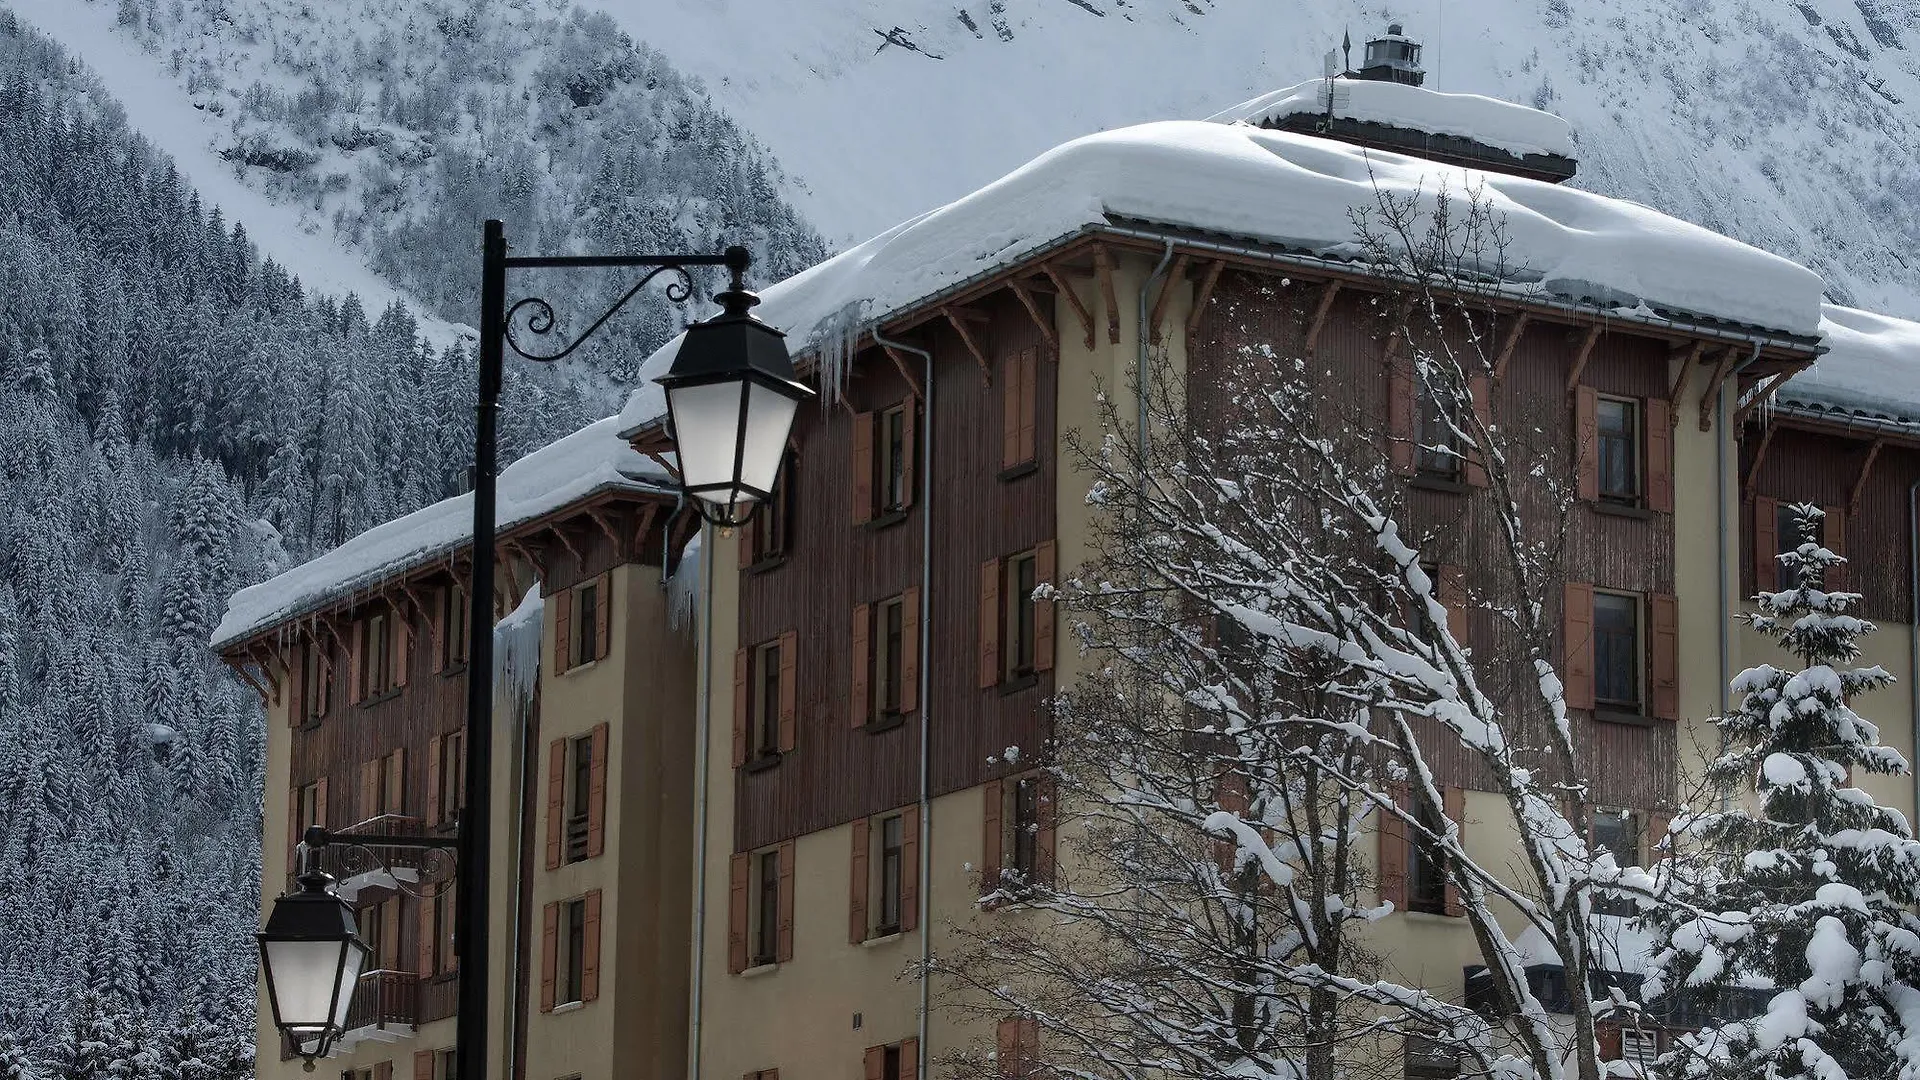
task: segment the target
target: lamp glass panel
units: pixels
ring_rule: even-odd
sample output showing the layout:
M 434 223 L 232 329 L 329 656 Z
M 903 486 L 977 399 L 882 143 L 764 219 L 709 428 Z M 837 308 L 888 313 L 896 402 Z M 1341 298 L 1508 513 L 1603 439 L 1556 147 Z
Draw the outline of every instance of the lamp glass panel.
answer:
M 364 945 L 357 941 L 348 947 L 335 1007 L 334 1023 L 337 1028 L 344 1029 L 359 980 L 369 953 Z
M 344 950 L 351 968 L 348 980 L 357 979 L 360 962 L 359 951 L 342 939 L 327 940 L 282 940 L 264 942 L 267 964 L 281 1025 L 290 1029 L 316 1030 L 325 1027 L 338 1014 L 344 1020 L 344 1012 L 333 998 Z
M 763 491 L 771 491 L 781 463 L 798 404 L 795 399 L 756 382 L 750 389 L 747 433 L 742 447 L 741 482 L 745 485 Z
M 739 425 L 742 385 L 739 380 L 678 387 L 668 391 L 678 459 L 686 487 L 695 487 L 732 482 Z

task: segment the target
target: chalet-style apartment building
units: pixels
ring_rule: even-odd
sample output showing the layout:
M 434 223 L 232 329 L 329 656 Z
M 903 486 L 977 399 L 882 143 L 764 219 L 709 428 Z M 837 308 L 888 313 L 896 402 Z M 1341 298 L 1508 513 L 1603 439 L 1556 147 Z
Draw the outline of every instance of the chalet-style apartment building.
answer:
M 504 670 L 497 678 L 495 844 L 492 1075 L 539 1080 L 683 1077 L 901 1080 L 963 1045 L 992 1047 L 1009 1076 L 1046 1036 L 1019 1016 L 984 1024 L 941 1007 L 939 988 L 906 973 L 954 924 L 1020 915 L 978 903 L 1002 868 L 1045 876 L 1061 858 L 1050 783 L 1036 767 L 1049 737 L 1048 697 L 1088 669 L 1033 590 L 1089 557 L 1094 520 L 1062 435 L 1098 429 L 1095 386 L 1122 399 L 1147 351 L 1202 388 L 1247 347 L 1295 351 L 1350 373 L 1354 406 L 1376 417 L 1415 531 L 1432 530 L 1444 588 L 1466 589 L 1492 538 L 1472 463 L 1415 452 L 1422 411 L 1403 351 L 1376 314 L 1381 280 L 1324 253 L 1350 226 L 1334 204 L 1364 146 L 1375 176 L 1496 177 L 1502 196 L 1537 213 L 1657 215 L 1547 183 L 1574 172 L 1564 124 L 1530 109 L 1354 80 L 1327 126 L 1323 83 L 1267 96 L 1209 122 L 1148 125 L 1069 143 L 983 190 L 767 290 L 763 315 L 788 332 L 826 391 L 827 407 L 802 409 L 778 497 L 746 529 L 688 549 L 696 519 L 676 505 L 657 392 L 510 467 L 501 478 L 501 597 Z M 1805 499 L 1828 507 L 1825 544 L 1857 559 L 1847 582 L 1882 629 L 1869 654 L 1916 691 L 1914 501 L 1920 457 L 1920 326 L 1822 304 L 1814 275 L 1721 238 L 1710 238 L 1797 306 L 1769 308 L 1658 292 L 1689 270 L 1648 271 L 1640 297 L 1606 305 L 1544 289 L 1498 300 L 1499 377 L 1475 390 L 1489 416 L 1553 433 L 1547 465 L 1578 477 L 1556 646 L 1601 813 L 1594 840 L 1637 862 L 1678 794 L 1678 769 L 1701 725 L 1723 708 L 1727 677 L 1769 649 L 1727 617 L 1771 575 L 1784 505 Z M 235 598 L 214 645 L 261 689 L 269 716 L 263 912 L 286 879 L 294 841 L 310 822 L 362 833 L 448 827 L 462 806 L 464 496 L 395 521 Z M 454 981 L 478 961 L 450 954 L 450 900 L 415 901 L 381 868 L 338 864 L 378 959 L 354 1006 L 355 1033 L 327 1065 L 352 1078 L 447 1077 Z M 1477 954 L 1470 931 L 1403 840 L 1379 838 L 1381 896 L 1398 904 L 1372 944 L 1406 979 L 1459 999 Z M 1505 807 L 1446 761 L 1449 804 L 1474 848 L 1498 852 Z M 1891 692 L 1861 704 L 1888 743 L 1912 755 L 1916 697 Z M 260 1075 L 294 1077 L 261 999 Z M 1425 133 L 1390 120 L 1452 105 L 1461 124 Z M 1874 797 L 1913 816 L 1914 790 L 1869 777 Z M 1253 193 L 1307 215 L 1277 224 L 1244 206 Z M 674 617 L 691 586 L 712 619 Z M 1492 619 L 1462 607 L 1468 639 L 1493 631 Z M 1416 111 L 1374 93 L 1426 95 Z

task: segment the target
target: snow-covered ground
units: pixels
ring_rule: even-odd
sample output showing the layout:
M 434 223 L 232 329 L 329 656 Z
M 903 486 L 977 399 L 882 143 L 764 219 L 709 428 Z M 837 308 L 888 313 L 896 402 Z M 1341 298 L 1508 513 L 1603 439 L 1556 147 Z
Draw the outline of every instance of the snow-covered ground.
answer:
M 213 149 L 223 128 L 220 118 L 196 107 L 183 85 L 167 71 L 165 58 L 137 50 L 126 35 L 114 31 L 115 5 L 81 0 L 29 0 L 14 6 L 23 19 L 85 60 L 124 112 L 131 126 L 172 157 L 185 177 L 208 204 L 218 206 L 229 223 L 241 223 L 261 253 L 285 266 L 312 290 L 340 295 L 358 293 L 364 307 L 376 314 L 397 299 L 406 302 L 420 321 L 422 334 L 438 346 L 473 334 L 469 327 L 437 319 L 372 269 L 364 255 L 335 241 L 330 230 L 304 219 L 296 206 L 269 197 L 248 184 L 235 166 Z

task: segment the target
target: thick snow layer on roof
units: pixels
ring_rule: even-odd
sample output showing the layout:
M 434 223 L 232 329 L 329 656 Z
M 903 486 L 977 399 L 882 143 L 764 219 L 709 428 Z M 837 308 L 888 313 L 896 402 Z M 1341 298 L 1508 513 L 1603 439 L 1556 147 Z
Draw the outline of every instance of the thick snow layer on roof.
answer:
M 1335 116 L 1429 133 L 1464 137 L 1518 155 L 1546 153 L 1570 157 L 1574 154 L 1572 127 L 1567 121 L 1548 112 L 1481 95 L 1440 92 L 1397 83 L 1352 79 L 1335 79 Z M 1234 106 L 1210 117 L 1210 122 L 1262 124 L 1298 114 L 1326 114 L 1328 81 L 1320 79 L 1277 90 Z
M 330 599 L 468 546 L 472 536 L 472 494 L 452 497 L 366 531 L 317 558 L 234 594 L 211 641 L 216 650 L 272 625 L 318 607 Z M 532 453 L 503 469 L 497 481 L 496 523 L 502 532 L 555 511 L 602 489 L 671 490 L 671 482 L 661 466 L 620 439 L 618 417 L 607 417 Z
M 1211 230 L 1344 259 L 1360 256 L 1348 210 L 1376 205 L 1381 191 L 1414 198 L 1430 210 L 1438 193 L 1481 189 L 1492 210 L 1506 219 L 1509 290 L 1517 295 L 1630 309 L 1644 306 L 1812 335 L 1819 327 L 1822 281 L 1795 263 L 1633 203 L 1528 179 L 1461 168 L 1280 131 L 1194 121 L 1166 121 L 1093 134 L 1059 146 L 990 185 L 905 223 L 765 290 L 758 315 L 788 333 L 794 351 L 830 343 L 851 325 L 865 325 L 1085 228 L 1124 218 Z M 621 416 L 623 428 L 641 425 L 659 415 L 659 396 L 649 387 L 631 398 Z M 677 337 L 642 364 L 643 380 L 663 374 L 679 345 Z
M 1782 401 L 1908 423 L 1920 423 L 1920 323 L 1853 308 L 1825 304 L 1820 328 L 1829 351 L 1807 369 L 1794 377 L 1779 391 Z

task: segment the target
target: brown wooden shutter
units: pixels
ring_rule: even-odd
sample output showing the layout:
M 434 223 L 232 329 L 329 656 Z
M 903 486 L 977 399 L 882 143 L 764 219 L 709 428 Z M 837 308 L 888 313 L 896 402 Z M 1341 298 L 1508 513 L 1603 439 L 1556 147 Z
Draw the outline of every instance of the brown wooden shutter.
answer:
M 1777 591 L 1780 546 L 1778 534 L 1778 501 L 1767 497 L 1758 497 L 1752 502 L 1753 524 L 1753 557 L 1756 592 Z
M 1018 1018 L 1007 1018 L 998 1023 L 996 1033 L 996 1075 L 999 1080 L 1014 1080 L 1022 1075 L 1023 1069 L 1019 1059 L 1021 1047 L 1020 1033 L 1021 1023 Z
M 297 857 L 297 846 L 302 840 L 301 803 L 301 787 L 295 786 L 290 788 L 287 824 L 287 873 L 292 874 L 298 872 Z
M 902 598 L 902 623 L 901 646 L 903 653 L 900 667 L 902 684 L 899 695 L 900 709 L 904 714 L 917 711 L 920 667 L 920 620 L 921 594 L 918 585 L 906 590 Z
M 901 829 L 902 838 L 900 898 L 902 931 L 915 931 L 918 925 L 920 860 L 919 855 L 920 833 L 920 807 L 916 804 L 906 808 L 901 815 L 902 824 Z
M 858 412 L 853 415 L 851 422 L 852 456 L 851 468 L 852 496 L 851 518 L 854 524 L 862 524 L 872 519 L 874 506 L 873 484 L 874 480 L 874 414 L 870 412 Z
M 750 694 L 749 689 L 750 667 L 750 655 L 748 649 L 736 649 L 734 668 L 734 698 L 732 744 L 732 763 L 735 768 L 743 767 L 748 757 L 748 735 L 750 715 Z
M 1021 399 L 1021 359 L 1018 353 L 1007 357 L 1002 374 L 1001 390 L 1003 427 L 1002 432 L 1002 470 L 1009 469 L 1023 461 L 1021 449 L 1021 435 L 1023 423 L 1023 411 Z
M 730 860 L 728 943 L 728 969 L 730 974 L 737 974 L 746 969 L 748 950 L 747 946 L 749 914 L 750 856 L 745 853 L 735 853 Z
M 1038 881 L 1051 884 L 1055 879 L 1058 809 L 1055 781 L 1051 776 L 1043 775 L 1036 779 L 1037 819 L 1035 837 L 1035 877 Z
M 313 645 L 295 647 L 288 654 L 287 697 L 289 707 L 287 711 L 289 726 L 296 729 L 302 726 L 306 719 L 307 688 L 306 683 L 306 654 L 312 651 Z
M 884 1071 L 885 1046 L 873 1046 L 866 1049 L 864 1056 L 864 1072 L 865 1080 L 885 1080 Z
M 427 764 L 426 821 L 429 826 L 438 826 L 444 819 L 444 808 L 441 803 L 441 766 L 444 749 L 444 736 L 436 735 L 429 739 L 429 756 Z
M 1591 584 L 1580 582 L 1567 582 L 1564 588 L 1563 611 L 1563 679 L 1565 703 L 1568 708 L 1593 709 L 1594 705 L 1593 594 Z
M 852 618 L 852 648 L 849 659 L 851 667 L 851 683 L 849 704 L 849 726 L 856 729 L 866 726 L 872 714 L 870 678 L 874 659 L 871 634 L 872 616 L 871 605 L 863 603 L 854 606 Z
M 901 1040 L 899 1054 L 899 1072 L 900 1080 L 918 1080 L 918 1040 L 914 1036 Z
M 1672 422 L 1669 403 L 1665 399 L 1654 397 L 1646 399 L 1644 411 L 1645 421 L 1646 487 L 1648 508 L 1657 512 L 1672 513 L 1674 506 Z
M 1677 600 L 1675 596 L 1668 594 L 1655 594 L 1650 597 L 1651 619 L 1651 696 L 1652 714 L 1658 719 L 1679 720 Z
M 982 562 L 980 570 L 978 687 L 990 688 L 1000 684 L 1000 602 L 1001 562 L 998 558 Z
M 917 407 L 913 399 L 909 398 L 902 408 L 902 476 L 903 474 L 901 508 L 911 507 L 915 503 L 917 441 Z
M 796 842 L 790 839 L 778 847 L 779 878 L 778 883 L 778 918 L 776 962 L 786 962 L 792 960 L 794 939 L 794 896 L 795 890 L 794 869 Z
M 405 815 L 408 809 L 406 777 L 406 767 L 407 751 L 403 745 L 395 749 L 386 759 L 386 788 L 388 799 L 388 812 Z
M 1452 564 L 1441 564 L 1438 568 L 1436 587 L 1436 598 L 1446 610 L 1448 630 L 1456 643 L 1463 648 L 1471 646 L 1471 613 L 1464 567 Z
M 1466 789 L 1456 786 L 1447 786 L 1442 789 L 1443 811 L 1446 819 L 1458 827 L 1460 844 L 1464 850 L 1466 840 L 1466 810 L 1465 805 Z M 1443 911 L 1445 915 L 1458 917 L 1466 914 L 1451 865 L 1445 879 L 1443 898 Z
M 588 890 L 584 895 L 582 986 L 581 999 L 584 1003 L 597 1000 L 599 992 L 600 970 L 602 893 L 598 888 Z
M 315 801 L 316 805 L 315 817 L 312 824 L 327 826 L 333 825 L 330 815 L 328 784 L 328 777 L 322 776 L 315 781 L 316 791 Z
M 779 672 L 779 703 L 778 728 L 779 750 L 784 753 L 794 750 L 797 744 L 797 631 L 789 631 L 781 635 L 779 646 L 780 667 Z
M 361 764 L 357 795 L 362 819 L 370 819 L 380 812 L 382 784 L 382 759 L 370 759 Z
M 573 608 L 573 591 L 569 588 L 561 588 L 554 593 L 555 627 L 554 665 L 556 675 L 572 668 Z
M 1381 902 L 1393 904 L 1395 911 L 1407 911 L 1407 877 L 1409 852 L 1406 823 L 1400 815 L 1381 809 L 1378 831 L 1378 885 Z M 1404 811 L 1408 802 L 1406 784 L 1397 782 L 1388 785 L 1387 792 L 1394 805 Z
M 1575 391 L 1575 447 L 1577 495 L 1580 500 L 1593 501 L 1598 500 L 1597 401 L 1597 393 L 1592 387 L 1580 386 Z
M 414 1075 L 414 1080 L 433 1080 L 434 1051 L 429 1050 L 424 1050 L 413 1053 Z
M 1045 671 L 1054 668 L 1055 652 L 1055 602 L 1050 598 L 1033 601 L 1035 637 L 1034 652 L 1034 670 Z M 1046 540 L 1037 545 L 1035 556 L 1035 579 L 1038 584 L 1053 585 L 1056 574 L 1056 546 L 1054 540 Z
M 1035 1076 L 1040 1059 L 1039 1050 L 1039 1021 L 1034 1018 L 1029 1017 L 1018 1020 L 1018 1046 L 1016 1056 L 1022 1078 Z
M 376 1063 L 373 1067 L 373 1080 L 392 1080 L 393 1063 L 388 1060 Z
M 391 658 L 391 688 L 403 688 L 408 684 L 411 649 L 411 627 L 403 609 L 396 605 L 392 607 L 390 640 Z
M 1491 385 L 1489 377 L 1484 375 L 1473 375 L 1467 380 L 1471 407 L 1481 432 L 1489 432 L 1492 424 L 1491 409 Z M 1489 479 L 1486 469 L 1486 453 L 1478 446 L 1474 446 L 1465 456 L 1465 480 L 1472 487 L 1485 487 L 1489 485 Z M 1483 434 L 1480 438 L 1489 437 Z
M 588 826 L 586 846 L 587 857 L 598 857 L 604 852 L 606 785 L 610 733 L 609 724 L 602 722 L 592 729 L 588 800 Z
M 1416 460 L 1415 433 L 1415 411 L 1417 407 L 1417 390 L 1415 376 L 1410 361 L 1396 360 L 1389 364 L 1388 389 L 1388 416 L 1389 460 L 1393 471 L 1403 474 L 1411 474 L 1415 469 Z
M 436 593 L 434 606 L 429 615 L 429 628 L 431 639 L 431 672 L 437 674 L 445 670 L 446 663 L 448 628 L 445 624 L 445 615 L 451 605 L 448 603 L 453 591 L 454 586 L 444 586 Z
M 1824 506 L 1822 545 L 1834 554 L 1843 558 L 1847 557 L 1847 511 L 1840 506 Z M 1840 563 L 1827 570 L 1822 586 L 1828 591 L 1843 591 L 1849 588 L 1849 563 Z
M 1002 781 L 997 779 L 989 781 L 982 786 L 983 801 L 982 890 L 983 894 L 995 891 L 1000 884 L 1003 855 L 1003 794 Z
M 549 902 L 544 905 L 541 965 L 540 1008 L 542 1012 L 551 1012 L 555 1005 L 558 949 L 559 902 Z
M 444 924 L 440 929 L 442 945 L 440 956 L 441 960 L 440 969 L 442 973 L 451 973 L 459 970 L 458 958 L 455 954 L 454 945 L 458 938 L 457 932 L 458 922 L 458 905 L 454 897 L 448 896 L 444 905 Z
M 361 674 L 362 666 L 362 652 L 364 640 L 364 623 L 355 623 L 349 633 L 348 654 L 349 684 L 347 689 L 348 703 L 357 706 L 364 698 Z
M 381 925 L 380 954 L 378 961 L 384 970 L 399 970 L 401 963 L 400 935 L 401 931 L 401 897 L 395 894 L 379 905 Z
M 1019 462 L 1032 462 L 1037 460 L 1036 430 L 1037 424 L 1037 390 L 1038 348 L 1030 347 L 1020 353 L 1020 396 L 1021 408 L 1019 434 Z
M 869 867 L 870 833 L 868 818 L 860 818 L 853 821 L 849 884 L 849 941 L 856 944 L 866 939 L 869 924 L 867 907 L 871 881 Z
M 762 512 L 757 512 L 744 524 L 739 528 L 736 561 L 738 569 L 745 571 L 759 562 L 759 547 L 758 534 L 761 527 L 764 512 L 771 512 L 771 504 L 776 500 L 770 499 L 768 506 L 762 507 Z
M 424 980 L 436 973 L 434 947 L 437 931 L 435 915 L 436 901 L 430 897 L 417 900 L 417 915 L 416 926 L 417 942 L 415 975 Z
M 1651 866 L 1659 864 L 1671 853 L 1661 845 L 1668 840 L 1668 833 L 1671 826 L 1670 815 L 1664 812 L 1656 811 L 1648 814 L 1646 821 L 1647 846 L 1648 848 L 1647 865 Z
M 549 747 L 547 799 L 546 868 L 552 870 L 558 869 L 562 862 L 563 845 L 566 741 L 562 739 L 553 739 Z
M 611 620 L 611 610 L 614 600 L 611 571 L 601 573 L 598 582 L 596 612 L 596 635 L 597 651 L 595 659 L 604 659 L 610 652 Z

